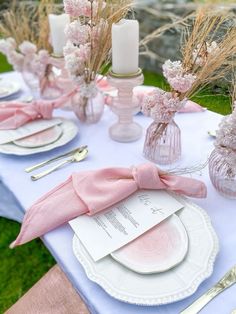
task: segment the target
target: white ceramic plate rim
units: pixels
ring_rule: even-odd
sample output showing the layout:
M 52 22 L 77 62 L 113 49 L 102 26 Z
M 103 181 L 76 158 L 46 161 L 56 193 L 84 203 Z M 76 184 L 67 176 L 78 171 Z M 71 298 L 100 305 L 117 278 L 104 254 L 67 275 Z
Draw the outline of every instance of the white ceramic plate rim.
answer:
M 78 133 L 78 128 L 76 124 L 73 121 L 62 118 L 62 122 L 60 125 L 63 131 L 62 135 L 60 136 L 58 140 L 51 144 L 45 146 L 34 148 L 27 148 L 18 146 L 14 144 L 6 144 L 0 145 L 0 153 L 14 155 L 23 156 L 35 154 L 52 150 L 53 149 L 63 146 L 73 140 Z M 66 134 L 66 128 L 67 128 L 70 127 L 70 131 L 69 129 L 70 134 Z M 8 149 L 9 146 L 13 146 L 14 145 L 15 150 Z
M 214 230 L 212 226 L 210 218 L 207 214 L 203 209 L 186 198 L 182 196 L 173 193 L 169 193 L 172 195 L 179 201 L 183 203 L 191 206 L 198 210 L 205 220 L 206 225 L 210 234 L 212 238 L 213 243 L 213 247 L 210 255 L 209 260 L 203 271 L 195 278 L 191 284 L 191 286 L 187 286 L 185 290 L 180 293 L 175 293 L 171 295 L 162 297 L 157 297 L 153 296 L 147 297 L 139 297 L 125 293 L 111 286 L 110 282 L 100 274 L 97 273 L 92 264 L 86 261 L 86 257 L 79 251 L 77 246 L 78 238 L 74 234 L 73 243 L 73 250 L 76 257 L 79 261 L 83 267 L 85 271 L 88 278 L 94 282 L 98 284 L 111 296 L 119 300 L 124 302 L 138 305 L 149 306 L 154 306 L 167 304 L 182 300 L 190 296 L 195 293 L 201 283 L 206 279 L 212 275 L 215 260 L 217 255 L 219 251 L 219 244 L 218 239 Z
M 19 83 L 14 81 L 10 81 L 8 80 L 7 79 L 6 84 L 4 84 L 2 83 L 3 86 L 8 84 L 11 85 L 12 88 L 11 89 L 7 94 L 1 95 L 0 93 L 0 99 L 4 99 L 9 97 L 20 91 L 21 87 Z M 1 82 L 0 80 L 0 84 L 1 86 Z
M 140 266 L 130 264 L 130 262 L 127 262 L 120 259 L 116 254 L 119 250 L 116 251 L 110 254 L 112 258 L 122 265 L 126 267 L 131 270 L 140 274 L 155 274 L 165 272 L 171 269 L 179 264 L 183 261 L 187 254 L 189 246 L 189 241 L 186 229 L 183 223 L 179 217 L 175 214 L 174 214 L 166 219 L 166 220 L 171 219 L 173 219 L 172 225 L 173 224 L 177 225 L 177 227 L 183 238 L 185 238 L 185 242 L 182 243 L 180 250 L 177 257 L 175 257 L 175 261 L 172 265 L 168 265 L 168 267 L 162 268 L 160 266 L 156 266 L 156 270 L 152 264 L 152 270 L 145 268 L 144 267 L 142 271 L 136 268 Z

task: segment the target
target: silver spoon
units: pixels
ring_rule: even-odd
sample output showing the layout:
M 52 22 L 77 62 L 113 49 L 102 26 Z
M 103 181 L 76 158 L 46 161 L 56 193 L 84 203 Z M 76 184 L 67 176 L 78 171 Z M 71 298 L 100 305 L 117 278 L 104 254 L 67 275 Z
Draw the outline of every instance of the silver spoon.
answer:
M 32 175 L 31 177 L 32 181 L 35 181 L 40 179 L 41 178 L 50 174 L 56 170 L 60 168 L 69 163 L 78 162 L 82 161 L 83 160 L 87 157 L 88 153 L 88 149 L 86 147 L 84 150 L 80 151 L 78 151 L 68 159 L 47 170 L 43 172 L 36 175 Z

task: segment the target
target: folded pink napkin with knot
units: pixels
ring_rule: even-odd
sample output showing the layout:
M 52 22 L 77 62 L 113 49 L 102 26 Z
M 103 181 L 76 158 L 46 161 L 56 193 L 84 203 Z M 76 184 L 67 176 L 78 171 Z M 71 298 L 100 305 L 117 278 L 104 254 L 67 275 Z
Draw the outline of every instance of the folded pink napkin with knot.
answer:
M 74 173 L 64 182 L 41 198 L 26 212 L 20 233 L 15 241 L 11 244 L 11 248 L 26 243 L 71 220 L 83 214 L 93 215 L 113 205 L 129 196 L 139 189 L 146 189 L 159 190 L 161 189 L 175 191 L 176 193 L 183 194 L 187 196 L 201 198 L 206 197 L 206 187 L 203 182 L 193 179 L 164 173 L 151 163 L 147 163 L 136 167 L 128 168 L 110 168 L 93 171 Z
M 31 121 L 38 119 L 51 119 L 52 117 L 53 110 L 58 108 L 64 105 L 77 91 L 73 91 L 55 100 L 36 100 L 30 103 L 26 103 L 17 101 L 7 102 L 6 103 L 2 102 L 0 108 L 0 130 L 16 129 L 21 126 Z

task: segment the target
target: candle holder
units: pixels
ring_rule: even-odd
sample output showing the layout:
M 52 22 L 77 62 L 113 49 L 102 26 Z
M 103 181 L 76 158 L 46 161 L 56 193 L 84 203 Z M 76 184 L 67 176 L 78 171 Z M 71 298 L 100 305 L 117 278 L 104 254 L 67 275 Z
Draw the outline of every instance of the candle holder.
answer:
M 118 116 L 118 122 L 111 126 L 109 130 L 110 137 L 114 140 L 120 142 L 130 142 L 138 140 L 142 135 L 142 127 L 137 123 L 133 121 L 133 115 L 139 112 L 140 108 L 140 104 L 134 101 L 133 95 L 133 91 L 134 87 L 138 86 L 143 84 L 144 79 L 143 74 L 140 68 L 136 73 L 124 75 L 117 74 L 111 71 L 108 76 L 108 80 L 111 85 L 117 88 L 118 92 L 117 98 L 115 97 L 111 106 L 112 111 Z

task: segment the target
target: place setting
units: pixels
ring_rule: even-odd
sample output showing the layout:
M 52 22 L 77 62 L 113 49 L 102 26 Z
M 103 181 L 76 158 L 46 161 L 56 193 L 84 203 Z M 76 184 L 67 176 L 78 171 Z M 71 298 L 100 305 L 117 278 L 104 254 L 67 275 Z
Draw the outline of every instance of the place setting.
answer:
M 25 212 L 19 233 L 11 237 L 6 245 L 16 253 L 36 239 L 41 239 L 52 255 L 61 269 L 61 278 L 51 269 L 47 280 L 43 279 L 16 302 L 25 310 L 27 302 L 33 311 L 51 313 L 83 313 L 79 305 L 85 304 L 85 313 L 116 314 L 172 313 L 197 314 L 205 307 L 206 312 L 216 306 L 222 292 L 236 283 L 236 260 L 232 248 L 235 242 L 233 221 L 236 195 L 236 79 L 233 63 L 236 59 L 236 17 L 230 8 L 219 9 L 218 5 L 210 3 L 198 6 L 182 17 L 170 18 L 170 22 L 144 35 L 143 20 L 148 21 L 146 14 L 154 14 L 155 19 L 160 19 L 150 10 L 144 10 L 131 0 L 113 1 L 91 0 L 65 0 L 59 5 L 52 0 L 43 0 L 29 8 L 27 3 L 11 4 L 0 16 L 0 51 L 15 71 L 21 75 L 31 95 L 29 99 L 17 98 L 22 86 L 5 75 L 0 81 L 0 176 L 13 195 L 15 204 Z M 228 106 L 223 108 L 228 113 L 224 118 L 211 112 L 206 92 L 219 90 L 220 83 Z M 163 42 L 172 34 L 178 47 L 171 55 Z M 21 36 L 14 22 L 19 20 L 19 7 L 22 17 L 22 26 L 27 32 Z M 158 74 L 149 76 L 145 60 L 149 60 L 149 69 L 154 63 Z M 9 179 L 13 170 L 17 177 L 16 182 Z M 21 186 L 21 182 L 26 184 L 30 197 Z M 224 267 L 223 277 L 219 278 L 219 268 Z M 164 55 L 152 54 L 153 47 Z M 232 304 L 232 289 L 227 297 Z M 30 259 L 26 252 L 20 259 Z M 9 19 L 14 27 L 9 27 Z
M 0 153 L 7 154 L 11 154 L 21 156 L 31 155 L 33 154 L 45 152 L 62 146 L 68 143 L 75 138 L 78 133 L 78 128 L 75 123 L 69 120 L 62 118 L 55 118 L 51 120 L 39 120 L 30 122 L 19 128 L 15 130 L 0 130 Z

